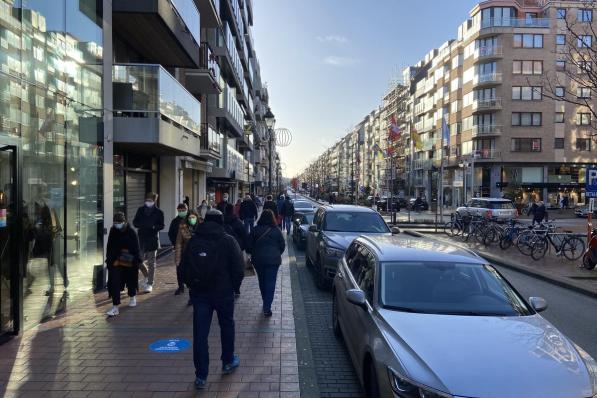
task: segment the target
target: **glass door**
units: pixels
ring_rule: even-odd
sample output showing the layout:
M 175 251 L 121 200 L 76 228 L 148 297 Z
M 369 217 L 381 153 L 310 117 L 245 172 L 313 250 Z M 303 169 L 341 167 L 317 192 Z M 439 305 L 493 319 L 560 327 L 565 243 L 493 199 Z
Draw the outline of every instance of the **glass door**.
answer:
M 16 186 L 16 148 L 12 146 L 4 146 L 0 145 L 0 336 L 15 332 L 16 305 L 17 301 L 16 293 L 17 279 L 16 270 L 18 263 L 16 247 L 19 242 L 15 242 L 16 202 L 15 190 Z

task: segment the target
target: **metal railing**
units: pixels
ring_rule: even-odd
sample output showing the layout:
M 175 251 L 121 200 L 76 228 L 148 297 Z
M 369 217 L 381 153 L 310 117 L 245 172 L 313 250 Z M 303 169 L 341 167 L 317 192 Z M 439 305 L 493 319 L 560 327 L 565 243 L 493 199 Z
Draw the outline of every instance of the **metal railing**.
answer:
M 492 73 L 477 74 L 474 76 L 473 83 L 475 85 L 485 83 L 500 83 L 502 80 L 502 73 L 496 72 L 490 72 Z
M 474 59 L 486 57 L 502 56 L 503 54 L 503 47 L 498 45 L 493 45 L 489 46 L 483 46 L 475 49 L 474 54 Z
M 222 137 L 223 136 L 206 123 L 201 124 L 201 136 L 200 138 L 201 150 L 206 150 L 214 152 L 219 154 L 221 153 Z
M 478 99 L 474 100 L 472 106 L 474 110 L 500 109 L 501 109 L 502 105 L 502 99 L 500 98 L 486 98 L 482 99 Z
M 550 28 L 550 19 L 546 18 L 505 18 L 493 18 L 483 19 L 481 22 L 481 29 L 500 27 L 527 28 Z
M 503 126 L 499 125 L 474 125 L 472 131 L 472 135 L 475 136 L 479 136 L 498 135 L 502 134 L 503 128 Z
M 213 53 L 211 48 L 208 42 L 202 42 L 200 50 L 200 68 L 208 70 L 212 75 L 215 81 L 219 81 L 221 73 L 220 67 L 217 61 L 217 57 Z

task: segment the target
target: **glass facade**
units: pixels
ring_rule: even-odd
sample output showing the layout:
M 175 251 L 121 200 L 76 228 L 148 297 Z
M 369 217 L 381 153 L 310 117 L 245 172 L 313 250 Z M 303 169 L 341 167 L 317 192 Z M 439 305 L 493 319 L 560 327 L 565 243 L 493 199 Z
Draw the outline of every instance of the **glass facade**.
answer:
M 20 329 L 32 326 L 66 309 L 68 301 L 81 294 L 86 294 L 93 288 L 94 266 L 103 263 L 102 165 L 103 151 L 102 120 L 102 3 L 94 0 L 0 0 L 0 147 L 11 138 L 16 143 L 20 161 L 16 184 L 22 194 L 18 207 L 22 217 L 18 221 L 24 237 L 17 250 L 20 254 L 23 297 L 22 307 L 24 323 Z

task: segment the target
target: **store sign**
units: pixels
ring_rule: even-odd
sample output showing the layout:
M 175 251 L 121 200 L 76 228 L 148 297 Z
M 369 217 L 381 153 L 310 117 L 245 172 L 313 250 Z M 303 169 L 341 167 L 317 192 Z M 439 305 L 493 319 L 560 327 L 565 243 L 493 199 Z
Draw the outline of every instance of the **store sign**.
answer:
M 586 182 L 585 186 L 586 190 L 586 197 L 591 198 L 597 198 L 597 168 L 586 168 Z

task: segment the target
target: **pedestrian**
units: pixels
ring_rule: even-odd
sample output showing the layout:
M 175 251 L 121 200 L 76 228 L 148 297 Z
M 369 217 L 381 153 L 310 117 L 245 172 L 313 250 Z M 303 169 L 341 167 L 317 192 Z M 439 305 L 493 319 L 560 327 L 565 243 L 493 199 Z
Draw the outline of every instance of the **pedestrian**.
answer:
M 569 206 L 569 196 L 564 196 L 563 201 L 563 207 L 567 210 Z
M 145 277 L 143 284 L 143 291 L 146 293 L 152 293 L 155 274 L 156 257 L 159 244 L 158 234 L 164 227 L 164 213 L 155 205 L 159 196 L 155 193 L 148 193 L 146 196 L 145 204 L 138 209 L 132 224 L 138 229 L 141 258 L 143 262 L 140 268 Z
M 223 215 L 225 212 L 225 210 L 229 200 L 229 195 L 228 193 L 224 193 L 222 197 L 222 201 L 221 202 L 217 204 L 216 209 L 222 213 Z
M 222 373 L 230 375 L 240 364 L 240 359 L 235 353 L 234 294 L 234 287 L 240 285 L 244 276 L 244 266 L 240 247 L 233 237 L 225 233 L 223 214 L 216 210 L 209 210 L 206 215 L 204 223 L 200 224 L 184 250 L 181 264 L 184 283 L 189 287 L 191 299 L 193 306 L 193 357 L 195 368 L 195 380 L 194 384 L 196 389 L 205 389 L 209 366 L 209 354 L 208 339 L 213 313 L 216 311 L 220 328 Z
M 257 273 L 263 304 L 263 313 L 265 317 L 271 317 L 273 313 L 271 309 L 275 291 L 277 275 L 279 267 L 282 261 L 282 254 L 285 249 L 285 240 L 279 228 L 276 228 L 276 223 L 272 210 L 264 210 L 261 215 L 255 228 L 251 234 L 249 240 L 249 248 L 253 265 Z
M 185 198 L 183 202 L 187 207 L 188 208 L 190 208 L 190 200 L 189 196 L 185 196 Z
M 247 193 L 243 202 L 240 204 L 239 217 L 242 221 L 246 229 L 247 234 L 250 234 L 252 230 L 258 215 L 258 209 L 250 194 Z
M 136 298 L 138 287 L 138 268 L 141 261 L 138 237 L 135 231 L 128 224 L 125 215 L 121 212 L 116 212 L 113 218 L 113 225 L 110 230 L 108 238 L 107 247 L 106 260 L 108 272 L 108 290 L 111 297 L 113 306 L 106 314 L 111 317 L 119 315 L 119 306 L 121 302 L 120 295 L 125 286 L 127 287 L 129 299 L 129 307 L 134 307 L 137 305 Z
M 267 195 L 263 207 L 263 211 L 267 210 L 271 210 L 274 214 L 274 216 L 277 220 L 278 214 L 277 205 L 273 200 L 273 199 L 272 195 Z
M 283 219 L 282 215 L 283 211 L 283 207 L 285 202 L 285 196 L 282 194 L 280 194 L 276 203 L 277 213 L 276 221 L 278 226 L 281 228 L 283 227 Z
M 177 277 L 178 287 L 174 294 L 177 295 L 184 293 L 184 284 L 182 277 L 180 264 L 184 250 L 186 246 L 192 237 L 199 223 L 199 216 L 197 212 L 192 209 L 180 224 L 175 243 L 175 261 L 177 272 Z
M 177 237 L 179 230 L 180 225 L 183 220 L 186 220 L 188 213 L 188 206 L 184 203 L 180 203 L 177 207 L 177 215 L 171 222 L 168 231 L 168 236 L 173 247 L 176 243 Z
M 283 219 L 283 229 L 286 229 L 287 235 L 291 235 L 290 234 L 292 223 L 292 217 L 294 216 L 295 210 L 294 206 L 292 202 L 288 196 L 287 196 L 284 203 L 282 211 Z
M 233 206 L 229 204 L 224 215 L 224 228 L 227 234 L 233 236 L 236 240 L 240 248 L 243 253 L 243 262 L 245 265 L 247 261 L 246 250 L 248 238 L 249 235 L 246 230 L 245 227 L 238 217 L 234 214 L 233 210 Z M 234 287 L 235 298 L 239 298 L 241 293 L 240 292 L 240 284 Z
M 414 202 L 415 212 L 419 213 L 421 210 L 423 203 L 423 201 L 421 197 L 419 196 L 418 195 Z
M 197 212 L 200 218 L 201 223 L 204 220 L 206 212 L 208 211 L 209 207 L 206 200 L 202 200 L 201 204 L 197 207 Z
M 240 209 L 242 202 L 242 201 L 239 197 L 236 202 L 233 208 L 234 214 L 238 217 L 240 218 Z
M 543 202 L 541 201 L 537 201 L 539 202 L 534 202 L 531 206 L 527 214 L 528 215 L 532 215 L 533 217 L 532 221 L 532 225 L 539 224 L 541 223 L 546 216 L 547 215 L 547 211 L 545 206 Z

